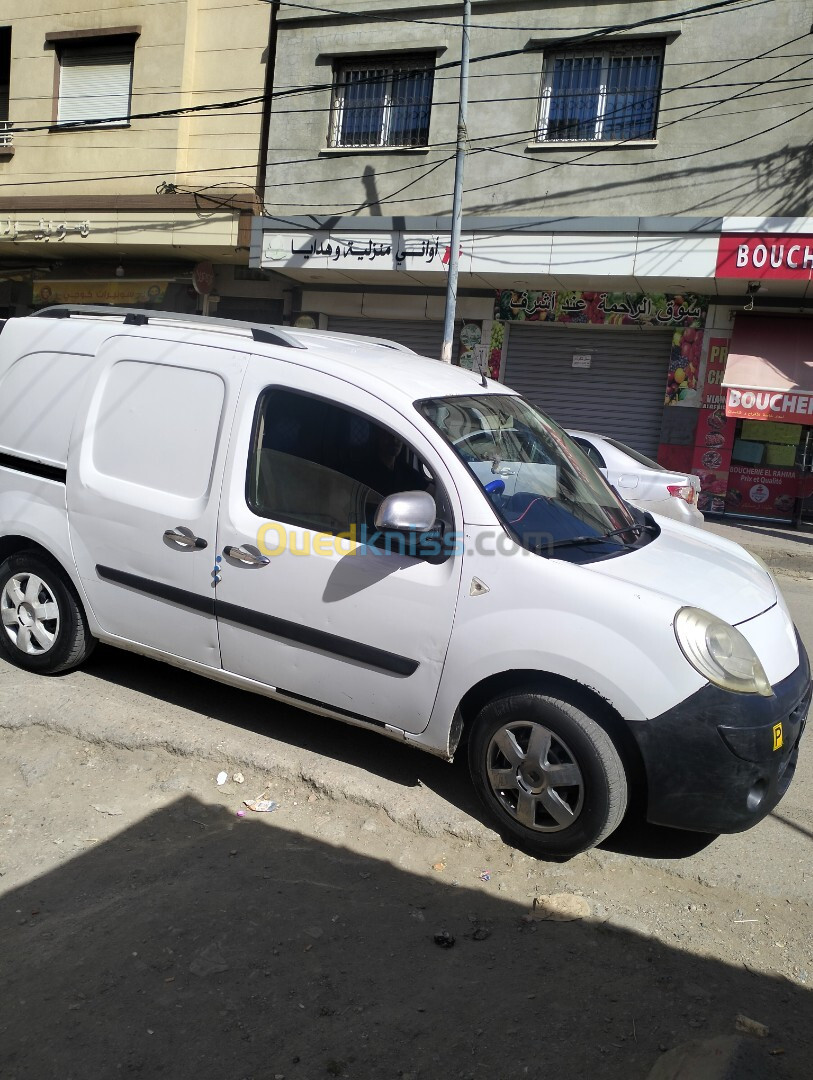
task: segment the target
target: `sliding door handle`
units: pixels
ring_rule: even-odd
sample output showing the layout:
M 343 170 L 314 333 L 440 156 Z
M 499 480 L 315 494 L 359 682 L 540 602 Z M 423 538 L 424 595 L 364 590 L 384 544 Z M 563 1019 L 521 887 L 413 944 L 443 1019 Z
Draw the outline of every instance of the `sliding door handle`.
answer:
M 206 540 L 200 537 L 197 537 L 187 532 L 181 532 L 176 529 L 168 529 L 163 533 L 164 539 L 185 548 L 192 548 L 200 550 L 207 548 L 208 544 Z
M 234 546 L 227 546 L 222 550 L 226 557 L 247 565 L 260 567 L 268 565 L 271 559 L 266 556 L 255 554 L 240 547 Z

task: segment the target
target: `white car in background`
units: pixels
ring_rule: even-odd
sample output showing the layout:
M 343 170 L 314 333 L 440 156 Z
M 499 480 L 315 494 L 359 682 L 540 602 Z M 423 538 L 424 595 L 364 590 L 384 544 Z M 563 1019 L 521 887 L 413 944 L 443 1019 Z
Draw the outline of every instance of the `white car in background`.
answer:
M 697 506 L 701 480 L 695 475 L 669 471 L 655 461 L 615 439 L 580 430 L 566 429 L 569 435 L 618 491 L 622 498 L 642 510 L 660 514 L 691 525 L 702 526 L 705 519 Z

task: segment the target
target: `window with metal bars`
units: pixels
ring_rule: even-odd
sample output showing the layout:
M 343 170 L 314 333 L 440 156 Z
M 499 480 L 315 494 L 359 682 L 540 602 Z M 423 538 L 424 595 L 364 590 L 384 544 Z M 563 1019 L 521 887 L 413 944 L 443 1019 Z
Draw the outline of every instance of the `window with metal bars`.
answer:
M 421 55 L 342 64 L 336 68 L 331 118 L 330 145 L 334 147 L 417 147 L 427 145 L 428 141 L 434 70 L 434 60 Z
M 647 140 L 655 137 L 663 66 L 663 42 L 640 41 L 618 43 L 602 49 L 554 51 L 546 55 L 543 75 L 538 140 L 546 142 Z

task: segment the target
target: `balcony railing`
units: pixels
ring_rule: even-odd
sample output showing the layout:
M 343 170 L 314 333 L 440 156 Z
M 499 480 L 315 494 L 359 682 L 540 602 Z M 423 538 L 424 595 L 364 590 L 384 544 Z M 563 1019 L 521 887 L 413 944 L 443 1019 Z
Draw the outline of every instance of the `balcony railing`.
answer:
M 0 120 L 0 148 L 13 146 L 13 122 L 6 120 Z

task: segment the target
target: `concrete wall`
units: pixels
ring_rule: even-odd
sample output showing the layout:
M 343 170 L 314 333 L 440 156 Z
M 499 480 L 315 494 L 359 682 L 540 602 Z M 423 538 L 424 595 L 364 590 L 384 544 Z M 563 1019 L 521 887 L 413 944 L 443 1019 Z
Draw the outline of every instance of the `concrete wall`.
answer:
M 269 5 L 238 0 L 181 0 L 177 2 L 144 3 L 108 0 L 86 5 L 66 5 L 55 0 L 0 0 L 0 25 L 12 27 L 9 117 L 15 125 L 13 158 L 0 158 L 0 192 L 4 195 L 152 195 L 161 179 L 204 185 L 214 183 L 255 183 L 260 122 L 259 105 L 191 119 L 174 117 L 133 120 L 130 127 L 49 132 L 46 127 L 52 120 L 56 58 L 54 48 L 44 42 L 47 32 L 139 25 L 142 33 L 136 41 L 131 112 L 146 113 L 206 102 L 221 102 L 262 92 L 269 17 Z M 42 128 L 34 131 L 22 130 L 29 126 Z
M 774 0 L 770 5 L 683 19 L 678 13 L 697 4 L 684 0 L 650 2 L 524 3 L 473 3 L 465 213 L 483 215 L 676 215 L 807 216 L 813 213 L 813 114 L 806 84 L 809 74 L 811 8 L 798 0 Z M 281 8 L 266 202 L 271 214 L 435 215 L 450 212 L 459 68 L 441 69 L 443 63 L 459 61 L 461 6 L 415 0 L 408 8 L 359 0 L 333 0 L 329 6 L 348 15 L 307 17 L 300 8 Z M 675 15 L 669 23 L 635 33 L 668 32 L 657 145 L 613 147 L 531 146 L 538 118 L 542 52 L 527 51 L 528 43 L 582 32 L 588 27 L 633 23 L 645 17 Z M 437 48 L 438 58 L 428 149 L 396 152 L 385 150 L 332 151 L 327 149 L 332 56 L 407 51 L 411 48 Z M 526 50 L 485 60 L 476 58 L 514 50 Z

